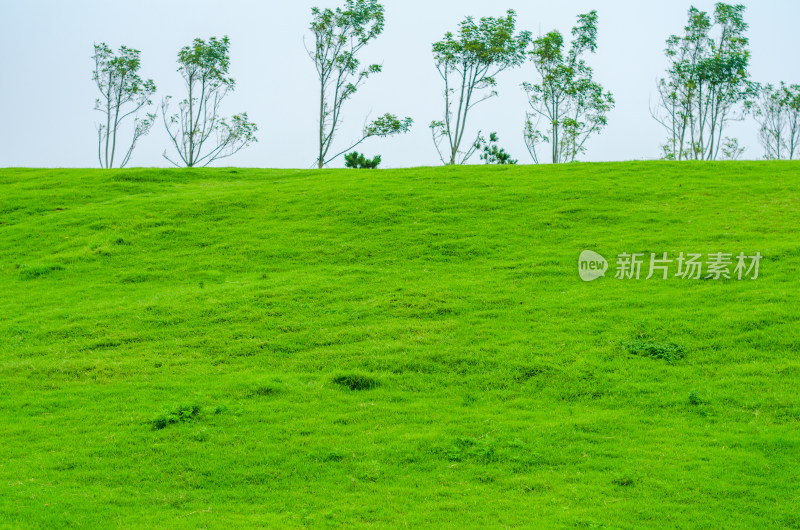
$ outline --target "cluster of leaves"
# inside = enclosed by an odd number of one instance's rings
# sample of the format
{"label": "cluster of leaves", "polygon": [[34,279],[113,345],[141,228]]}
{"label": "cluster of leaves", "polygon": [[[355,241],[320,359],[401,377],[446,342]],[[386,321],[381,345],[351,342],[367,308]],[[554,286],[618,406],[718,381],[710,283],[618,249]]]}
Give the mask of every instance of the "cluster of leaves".
{"label": "cluster of leaves", "polygon": [[758,87],[751,81],[748,69],[750,59],[749,42],[745,35],[748,26],[743,19],[745,6],[716,3],[713,18],[707,13],[692,7],[689,11],[688,22],[682,35],[672,35],[667,41],[666,55],[670,62],[666,77],[659,80],[657,85],[659,100],[651,112],[654,118],[668,130],[667,142],[663,146],[664,158],[676,160],[694,159],[701,160],[715,160],[725,153],[722,147],[727,145],[727,156],[731,157],[731,142],[724,134],[725,127],[732,121],[741,120],[750,109]]}
{"label": "cluster of leaves", "polygon": [[401,119],[394,115],[387,113],[368,124],[363,131],[364,138],[374,137],[385,137],[408,132],[413,124],[413,120],[408,117]]}
{"label": "cluster of leaves", "polygon": [[725,137],[721,145],[719,157],[723,160],[738,160],[747,148],[740,146],[738,138],[733,138]]}
{"label": "cluster of leaves", "polygon": [[760,125],[759,134],[759,139],[765,151],[764,157],[769,160],[778,159],[787,159],[792,160],[800,154],[800,84],[788,85],[782,82],[779,87],[768,84],[760,88],[758,100],[755,107],[756,119]]}
{"label": "cluster of leaves", "polygon": [[484,152],[479,157],[487,164],[509,165],[517,164],[519,160],[512,159],[511,155],[498,146],[499,138],[496,132],[491,132],[488,143],[483,137],[479,137],[475,145],[476,150]]}
{"label": "cluster of leaves", "polygon": [[376,169],[379,165],[381,161],[381,156],[377,155],[371,159],[367,158],[362,154],[355,151],[346,155],[345,156],[345,168],[364,169]]}
{"label": "cluster of leaves", "polygon": [[[597,45],[597,11],[593,11],[578,16],[578,24],[572,29],[573,41],[569,51],[564,53],[564,39],[560,32],[553,31],[535,40],[529,55],[540,77],[537,84],[523,83],[532,111],[527,114],[524,135],[527,148],[535,163],[539,163],[537,146],[543,143],[550,143],[552,163],[573,162],[585,149],[586,140],[607,126],[607,114],[614,106],[613,95],[593,80],[593,71],[581,57],[586,52],[595,52]],[[539,127],[543,120],[545,126]]]}

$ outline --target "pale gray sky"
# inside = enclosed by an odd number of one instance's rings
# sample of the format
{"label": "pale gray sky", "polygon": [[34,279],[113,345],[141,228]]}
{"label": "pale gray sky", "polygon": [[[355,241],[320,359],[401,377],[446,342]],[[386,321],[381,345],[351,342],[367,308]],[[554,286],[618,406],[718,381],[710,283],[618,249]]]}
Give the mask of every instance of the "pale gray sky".
{"label": "pale gray sky", "polygon": [[[116,1],[112,0],[0,0],[0,166],[96,167],[95,88],[91,79],[93,42],[105,42],[115,50],[122,44],[142,50],[142,77],[153,78],[158,86],[157,100],[168,94],[182,99],[182,83],[176,71],[176,52],[194,38],[229,35],[232,42],[232,72],[238,87],[222,105],[227,116],[244,110],[259,127],[259,142],[234,157],[223,160],[223,165],[266,167],[311,167],[315,157],[316,97],[315,72],[303,46],[312,6],[336,7],[334,0],[251,1],[165,0]],[[387,112],[414,118],[415,126],[408,135],[387,139],[370,139],[358,148],[369,155],[382,154],[385,168],[439,164],[427,125],[442,114],[442,86],[432,60],[431,45],[466,16],[500,16],[508,7],[518,11],[518,28],[544,33],[556,28],[567,35],[577,15],[595,8],[599,13],[599,48],[589,60],[598,81],[613,92],[618,103],[603,134],[590,141],[584,160],[595,161],[657,158],[664,133],[647,112],[656,79],[667,66],[663,53],[667,36],[682,31],[690,5],[713,12],[711,0],[579,0],[569,1],[385,0],[386,27],[382,36],[365,50],[362,61],[383,63],[384,72],[370,80],[348,105],[336,148],[355,137],[368,114],[374,117]],[[800,83],[800,64],[796,58],[800,43],[800,2],[793,0],[744,1],[752,53],[751,70],[755,81]],[[535,79],[532,64],[499,76],[499,96],[478,106],[469,120],[476,130],[498,131],[502,145],[523,163],[531,163],[521,136],[527,102],[519,84]],[[168,166],[161,156],[169,141],[160,122],[135,150],[130,166]],[[760,158],[763,152],[756,139],[756,125],[750,118],[730,130],[747,148],[745,158]],[[341,158],[331,167],[342,167]]]}

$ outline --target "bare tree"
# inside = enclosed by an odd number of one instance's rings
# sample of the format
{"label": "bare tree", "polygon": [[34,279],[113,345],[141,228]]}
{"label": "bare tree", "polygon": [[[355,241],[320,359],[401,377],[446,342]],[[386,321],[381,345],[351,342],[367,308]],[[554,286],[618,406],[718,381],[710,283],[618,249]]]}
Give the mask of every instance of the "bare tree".
{"label": "bare tree", "polygon": [[346,0],[344,8],[326,9],[312,8],[312,22],[310,28],[314,36],[314,49],[307,52],[315,65],[320,84],[319,108],[318,155],[315,163],[320,169],[338,157],[371,137],[386,137],[407,132],[413,123],[411,118],[398,119],[395,115],[387,113],[370,123],[365,124],[360,139],[330,157],[329,153],[342,118],[341,113],[344,103],[351,98],[370,75],[381,72],[381,65],[373,64],[361,70],[357,55],[371,41],[382,33],[384,26],[384,7],[375,0]]}
{"label": "bare tree", "polygon": [[153,80],[142,80],[138,73],[141,65],[140,51],[122,46],[116,55],[105,43],[94,44],[94,56],[95,65],[93,79],[101,95],[95,102],[95,110],[104,113],[104,123],[98,124],[98,160],[102,168],[114,168],[117,152],[117,146],[123,121],[133,115],[133,133],[118,167],[126,167],[139,138],[148,134],[155,120],[155,114],[146,114],[141,118],[138,113],[146,106],[152,104],[150,99],[157,89]]}
{"label": "bare tree", "polygon": [[179,163],[169,157],[165,149],[163,156],[174,165],[187,167],[206,166],[216,160],[231,156],[256,141],[257,126],[249,121],[246,113],[235,114],[228,120],[219,116],[221,100],[235,87],[235,80],[228,76],[230,64],[229,39],[226,35],[221,40],[213,37],[207,42],[201,39],[195,39],[192,45],[182,48],[178,54],[178,71],[184,80],[188,96],[179,103],[179,113],[167,117],[171,97],[167,96],[162,103],[161,112],[165,127],[178,156]]}

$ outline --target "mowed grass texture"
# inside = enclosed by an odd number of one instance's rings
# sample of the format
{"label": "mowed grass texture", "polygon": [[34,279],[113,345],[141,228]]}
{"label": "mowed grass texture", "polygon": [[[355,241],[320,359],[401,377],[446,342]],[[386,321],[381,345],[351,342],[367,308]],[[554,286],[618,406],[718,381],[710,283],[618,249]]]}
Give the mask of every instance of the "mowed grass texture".
{"label": "mowed grass texture", "polygon": [[[70,526],[106,528],[379,527],[800,528],[800,163],[685,163],[643,162],[546,167],[453,167],[379,171],[214,169],[192,170],[0,170],[0,526],[17,528]],[[762,253],[758,280],[614,280],[615,257],[621,253]],[[612,266],[607,276],[587,284],[578,277],[578,255],[586,248],[603,254]]]}

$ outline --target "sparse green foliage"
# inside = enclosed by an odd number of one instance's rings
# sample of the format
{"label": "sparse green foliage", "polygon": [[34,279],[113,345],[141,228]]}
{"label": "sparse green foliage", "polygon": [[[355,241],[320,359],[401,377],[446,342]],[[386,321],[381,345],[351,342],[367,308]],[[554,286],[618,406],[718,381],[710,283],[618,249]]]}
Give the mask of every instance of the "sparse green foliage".
{"label": "sparse green foliage", "polygon": [[759,89],[759,97],[755,107],[755,117],[759,124],[759,139],[764,149],[764,158],[769,160],[778,159],[794,159],[800,155],[800,85],[791,85],[781,82],[778,87],[769,84]]}
{"label": "sparse green foliage", "polygon": [[[525,52],[530,42],[531,36],[529,32],[522,32],[515,36],[516,14],[510,9],[504,18],[485,17],[476,22],[473,17],[468,17],[460,23],[457,35],[447,32],[442,40],[433,44],[433,54],[437,69],[444,82],[444,92],[445,106],[443,119],[430,124],[435,147],[443,163],[452,165],[465,163],[477,150],[475,146],[480,135],[480,130],[465,152],[460,150],[467,127],[467,120],[470,110],[480,103],[496,95],[497,76],[505,70],[519,66],[524,62]],[[444,152],[442,145],[446,141]]]}
{"label": "sparse green foliage", "polygon": [[733,138],[725,137],[723,140],[720,152],[720,159],[725,160],[739,160],[744,152],[746,151],[746,148],[740,145],[737,138]]}
{"label": "sparse green foliage", "polygon": [[504,149],[500,148],[498,144],[499,138],[496,132],[491,132],[488,143],[483,137],[479,137],[475,145],[476,150],[481,151],[480,158],[487,164],[496,164],[501,165],[512,164],[517,164],[518,160],[512,158]]}
{"label": "sparse green foliage", "polygon": [[381,156],[377,155],[372,159],[367,158],[362,154],[355,151],[346,155],[345,156],[345,167],[359,169],[376,169],[381,161]]}
{"label": "sparse green foliage", "polygon": [[141,66],[140,51],[122,45],[116,55],[105,43],[94,44],[94,55],[95,67],[93,73],[93,79],[101,95],[95,102],[95,109],[104,114],[103,123],[98,124],[98,160],[102,168],[114,168],[120,130],[123,122],[128,117],[133,116],[133,130],[131,138],[118,167],[126,166],[139,139],[149,133],[155,120],[155,114],[147,113],[141,118],[138,111],[151,104],[151,98],[157,89],[153,80],[143,80],[138,73]]}
{"label": "sparse green foliage", "polygon": [[184,80],[188,96],[178,104],[179,112],[167,117],[170,95],[163,100],[161,110],[165,127],[178,156],[176,160],[171,159],[165,150],[163,157],[176,166],[206,166],[216,160],[231,156],[256,141],[257,126],[248,119],[247,113],[239,113],[227,119],[220,116],[220,104],[227,94],[235,88],[235,81],[229,75],[230,63],[230,39],[226,36],[221,39],[213,37],[207,41],[195,39],[192,44],[181,49],[178,54],[178,71]]}
{"label": "sparse green foliage", "polygon": [[387,137],[408,132],[413,124],[413,120],[408,117],[401,119],[394,115],[387,113],[368,124],[363,131],[364,139],[371,137]]}
{"label": "sparse green foliage", "polygon": [[375,63],[362,69],[357,55],[370,42],[382,33],[385,23],[383,6],[375,0],[346,0],[343,8],[329,9],[312,8],[312,22],[310,28],[314,36],[314,48],[308,52],[315,65],[320,84],[319,105],[319,129],[317,167],[321,168],[370,137],[386,137],[407,132],[413,123],[410,117],[400,120],[391,114],[386,114],[364,127],[361,139],[331,157],[329,153],[338,128],[341,122],[341,111],[345,102],[351,98],[366,79],[372,75],[381,72],[382,66]]}
{"label": "sparse green foliage", "polygon": [[[708,14],[693,7],[689,10],[689,20],[682,35],[672,35],[667,41],[666,55],[670,63],[666,77],[658,81],[658,100],[650,113],[668,132],[667,142],[662,146],[665,159],[682,160],[717,160],[726,144],[725,128],[731,121],[740,120],[749,109],[756,91],[756,85],[750,81],[749,66],[750,55],[749,42],[745,35],[748,26],[743,19],[745,9],[744,5],[732,5],[716,3],[713,21]],[[728,155],[732,152],[728,143]]]}
{"label": "sparse green foliage", "polygon": [[578,24],[572,29],[573,41],[569,52],[564,53],[564,39],[560,32],[553,31],[535,40],[530,56],[540,78],[538,83],[522,83],[533,112],[527,113],[524,134],[526,146],[535,163],[540,162],[537,146],[543,143],[549,143],[552,163],[572,162],[584,151],[587,140],[607,126],[607,113],[613,109],[615,104],[612,94],[593,80],[593,71],[581,57],[586,52],[594,53],[597,46],[597,11],[592,11],[578,16]]}

